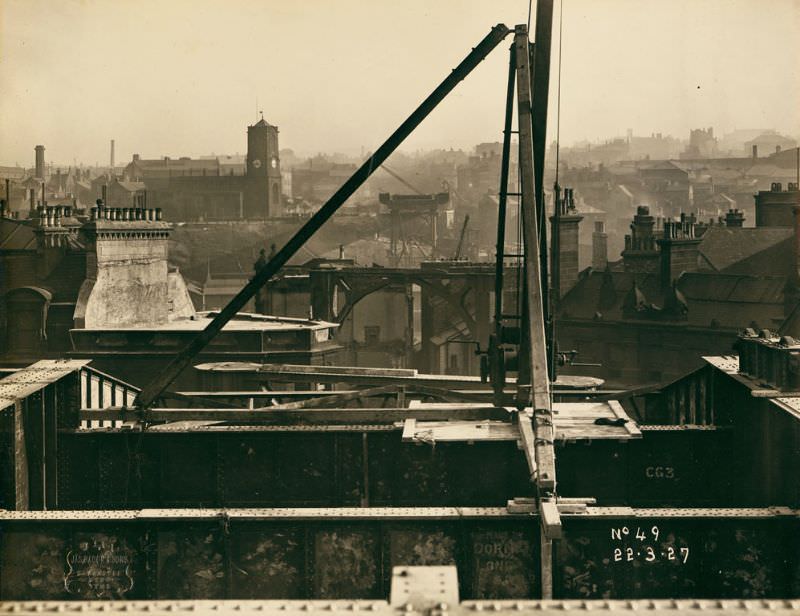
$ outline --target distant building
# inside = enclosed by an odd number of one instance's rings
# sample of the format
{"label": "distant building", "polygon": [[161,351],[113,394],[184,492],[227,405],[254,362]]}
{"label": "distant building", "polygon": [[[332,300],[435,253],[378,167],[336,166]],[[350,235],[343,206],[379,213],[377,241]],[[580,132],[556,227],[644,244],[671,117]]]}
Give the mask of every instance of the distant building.
{"label": "distant building", "polygon": [[689,143],[685,151],[681,154],[681,158],[691,159],[704,158],[712,158],[716,157],[718,153],[717,140],[714,136],[713,127],[705,129],[694,129],[690,130],[690,134]]}
{"label": "distant building", "polygon": [[772,130],[764,132],[752,139],[745,142],[743,155],[747,156],[750,155],[754,158],[763,157],[789,149],[796,148],[798,145],[796,140],[780,134],[775,131]]}
{"label": "distant building", "polygon": [[[319,156],[308,159],[303,163],[294,166],[291,170],[292,197],[296,200],[308,202],[308,210],[314,209],[328,200],[357,169],[356,164],[330,162],[323,157]],[[302,213],[302,209],[297,213]]]}
{"label": "distant building", "polygon": [[689,173],[674,161],[656,161],[648,164],[644,164],[639,167],[639,173],[643,186],[652,196],[654,201],[651,205],[656,206],[669,216],[677,216],[680,212],[689,210],[691,199]]}
{"label": "distant building", "polygon": [[283,191],[277,127],[268,123],[263,119],[248,128],[248,150],[245,158],[225,157],[192,159],[186,158],[141,159],[137,153],[123,171],[122,182],[142,182],[147,192],[147,206],[160,207],[172,220],[247,219],[263,219],[283,215]]}
{"label": "distant building", "polygon": [[[465,213],[476,213],[482,199],[488,195],[497,195],[499,191],[500,172],[502,157],[502,143],[485,143],[476,145],[475,155],[470,157],[466,163],[459,165],[456,170],[456,184],[453,198],[455,209]],[[509,174],[509,191],[513,191],[517,183],[517,167],[515,155],[510,159]]]}

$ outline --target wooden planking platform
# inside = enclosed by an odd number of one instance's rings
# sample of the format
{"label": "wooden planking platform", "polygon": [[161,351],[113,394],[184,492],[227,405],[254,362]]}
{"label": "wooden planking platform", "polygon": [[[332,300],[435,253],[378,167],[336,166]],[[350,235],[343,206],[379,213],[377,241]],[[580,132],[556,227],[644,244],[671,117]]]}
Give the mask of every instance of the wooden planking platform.
{"label": "wooden planking platform", "polygon": [[[554,424],[556,440],[626,440],[643,437],[639,427],[626,413],[618,401],[554,403]],[[519,429],[509,422],[497,421],[422,421],[418,419],[407,419],[404,424],[403,441],[426,442],[519,440]],[[429,408],[447,408],[455,405],[431,404],[412,401],[409,407],[414,409]],[[599,418],[611,420],[624,419],[625,423],[621,426],[598,425],[594,422]],[[462,408],[473,405],[457,405]]]}

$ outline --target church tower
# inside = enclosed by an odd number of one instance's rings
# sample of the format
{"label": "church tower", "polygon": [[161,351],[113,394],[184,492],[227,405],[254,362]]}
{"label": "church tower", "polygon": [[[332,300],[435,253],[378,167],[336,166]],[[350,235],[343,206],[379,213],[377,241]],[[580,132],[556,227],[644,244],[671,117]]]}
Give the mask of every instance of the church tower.
{"label": "church tower", "polygon": [[245,218],[263,218],[279,216],[283,214],[281,176],[278,139],[278,128],[265,121],[263,117],[256,124],[248,127],[248,142],[246,168],[247,178],[247,189],[245,197]]}

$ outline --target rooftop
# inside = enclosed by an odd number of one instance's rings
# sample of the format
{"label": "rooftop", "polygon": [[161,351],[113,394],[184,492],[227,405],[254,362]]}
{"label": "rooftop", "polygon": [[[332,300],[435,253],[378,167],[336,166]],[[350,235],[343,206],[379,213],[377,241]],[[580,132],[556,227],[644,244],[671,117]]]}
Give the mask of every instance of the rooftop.
{"label": "rooftop", "polygon": [[[337,327],[337,324],[324,321],[286,317],[278,317],[247,313],[240,313],[223,327],[224,332],[271,331],[314,330],[319,330]],[[144,327],[139,326],[115,328],[85,328],[95,331],[112,331],[116,332],[137,331],[190,332],[204,330],[218,314],[218,311],[198,312],[196,319],[181,319]]]}

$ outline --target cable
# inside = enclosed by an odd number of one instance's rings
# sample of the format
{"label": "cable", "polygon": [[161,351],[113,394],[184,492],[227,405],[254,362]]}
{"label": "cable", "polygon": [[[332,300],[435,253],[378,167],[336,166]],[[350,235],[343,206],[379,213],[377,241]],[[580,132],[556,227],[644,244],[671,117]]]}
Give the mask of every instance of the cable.
{"label": "cable", "polygon": [[[558,68],[557,100],[556,111],[556,163],[554,193],[554,203],[557,204],[560,198],[559,170],[560,164],[559,160],[560,152],[560,122],[561,100],[562,54],[563,28],[563,0],[559,0],[559,35]],[[556,368],[558,357],[557,347],[556,316],[555,304],[552,293],[550,298],[551,304],[550,343],[551,343],[550,356],[554,384],[557,377],[556,372]],[[554,392],[554,387],[550,387],[550,397],[551,409],[555,399]],[[556,292],[560,298],[560,289],[556,289]],[[560,234],[560,228],[553,231]],[[555,194],[557,190],[559,194]]]}
{"label": "cable", "polygon": [[561,83],[562,61],[563,17],[563,0],[559,1],[559,41],[558,64],[557,106],[556,131],[556,163],[555,182],[558,186],[559,172],[560,138],[560,122],[561,100]]}
{"label": "cable", "polygon": [[528,8],[527,29],[529,33],[530,31],[530,27],[532,11],[532,0],[529,0],[528,4]]}

